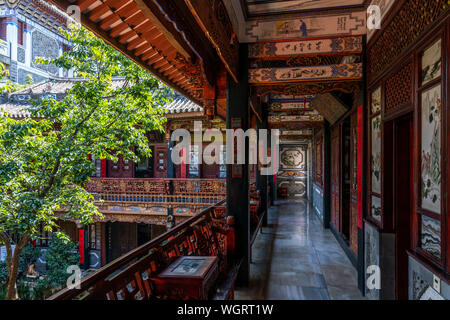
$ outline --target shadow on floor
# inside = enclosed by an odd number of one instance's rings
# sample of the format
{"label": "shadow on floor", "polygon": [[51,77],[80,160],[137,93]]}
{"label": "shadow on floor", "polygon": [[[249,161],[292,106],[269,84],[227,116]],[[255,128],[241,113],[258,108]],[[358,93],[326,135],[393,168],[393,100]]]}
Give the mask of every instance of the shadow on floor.
{"label": "shadow on floor", "polygon": [[357,272],[330,230],[325,230],[315,213],[310,212],[310,206],[308,201],[277,201],[268,213],[268,227],[263,228],[263,232],[258,235],[253,246],[252,261],[250,268],[250,279],[248,287],[237,287],[235,294],[235,300],[360,300],[364,299],[357,287]]}

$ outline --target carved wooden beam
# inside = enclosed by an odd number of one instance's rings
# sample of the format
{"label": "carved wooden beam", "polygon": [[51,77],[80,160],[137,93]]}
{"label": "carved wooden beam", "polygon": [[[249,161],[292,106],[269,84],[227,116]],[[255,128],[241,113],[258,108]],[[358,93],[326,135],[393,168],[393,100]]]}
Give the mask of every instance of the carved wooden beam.
{"label": "carved wooden beam", "polygon": [[239,45],[233,29],[232,24],[222,0],[184,0],[187,5],[196,19],[197,22],[210,41],[216,49],[218,55],[223,62],[228,71],[235,81],[237,82],[239,59]]}
{"label": "carved wooden beam", "polygon": [[362,63],[355,64],[342,64],[323,66],[297,67],[298,68],[269,68],[249,69],[249,83],[254,84],[263,84],[284,83],[317,80],[315,81],[332,80],[351,80],[362,79],[363,73]]}
{"label": "carved wooden beam", "polygon": [[163,12],[165,20],[174,26],[183,37],[185,41],[192,49],[201,60],[203,65],[203,70],[205,78],[212,86],[216,80],[220,62],[214,47],[212,46],[204,32],[198,24],[184,0],[173,0],[169,1],[165,0],[144,0],[147,2],[151,2]]}
{"label": "carved wooden beam", "polygon": [[269,111],[275,112],[292,111],[302,111],[309,110],[313,107],[311,107],[311,102],[305,99],[304,101],[294,102],[276,102],[272,103],[269,107]]}
{"label": "carved wooden beam", "polygon": [[255,43],[249,45],[249,58],[257,59],[289,58],[295,56],[329,55],[339,55],[362,54],[362,36],[352,36],[350,37],[342,37],[327,39],[302,40],[282,42],[275,42]]}
{"label": "carved wooden beam", "polygon": [[278,94],[288,96],[315,95],[323,93],[333,92],[337,91],[341,92],[348,93],[358,92],[361,88],[361,83],[358,81],[328,81],[330,82],[312,83],[282,84],[269,85],[259,86],[255,86],[253,92],[257,95],[262,97],[271,94]]}

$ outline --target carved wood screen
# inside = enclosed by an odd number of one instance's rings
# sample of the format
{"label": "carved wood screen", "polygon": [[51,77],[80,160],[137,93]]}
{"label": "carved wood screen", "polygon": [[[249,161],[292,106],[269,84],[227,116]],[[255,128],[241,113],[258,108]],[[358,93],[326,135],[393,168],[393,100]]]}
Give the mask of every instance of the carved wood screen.
{"label": "carved wood screen", "polygon": [[419,134],[415,136],[421,158],[417,160],[418,184],[416,208],[417,216],[417,243],[417,249],[423,256],[439,265],[444,266],[447,242],[445,240],[448,235],[445,228],[445,215],[447,206],[445,202],[446,176],[447,167],[444,163],[446,149],[445,144],[446,138],[443,124],[447,123],[443,120],[447,117],[446,98],[442,73],[442,66],[447,60],[443,50],[444,33],[441,33],[430,42],[425,43],[417,54],[418,67],[421,75],[417,81],[417,99],[418,103],[416,111],[418,119],[417,123]]}
{"label": "carved wood screen", "polygon": [[[400,1],[394,4],[395,10],[391,12],[387,25],[370,40],[367,50],[369,99],[369,109],[379,105],[377,110],[371,110],[369,117],[369,165],[368,182],[369,192],[368,197],[369,207],[368,218],[384,229],[382,206],[382,183],[378,189],[377,172],[383,173],[383,166],[377,166],[378,143],[376,135],[381,135],[382,130],[378,131],[377,125],[380,117],[381,124],[406,112],[409,107],[414,111],[414,211],[412,225],[412,248],[415,256],[448,275],[450,258],[449,233],[449,214],[448,209],[450,197],[447,196],[448,164],[444,165],[448,155],[450,113],[447,111],[449,59],[450,25],[448,0],[424,0],[422,1]],[[380,103],[374,103],[380,90]],[[391,70],[398,68],[399,72],[391,73]]]}

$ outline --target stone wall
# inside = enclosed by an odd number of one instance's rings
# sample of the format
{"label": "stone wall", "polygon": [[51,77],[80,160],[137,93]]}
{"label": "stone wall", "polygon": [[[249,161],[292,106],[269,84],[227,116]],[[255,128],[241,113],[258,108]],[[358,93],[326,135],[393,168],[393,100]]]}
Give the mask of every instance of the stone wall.
{"label": "stone wall", "polygon": [[43,81],[47,79],[47,77],[42,76],[21,68],[19,68],[17,72],[17,82],[20,84],[25,84],[26,82],[26,78],[28,74],[31,74],[33,78],[33,83],[37,83]]}
{"label": "stone wall", "polygon": [[[35,59],[39,57],[43,57],[52,59],[59,56],[59,46],[56,40],[49,37],[45,35],[37,30],[34,30],[32,34],[32,63],[34,64]],[[53,75],[58,75],[58,68],[53,65],[38,65],[37,68],[48,72]]]}

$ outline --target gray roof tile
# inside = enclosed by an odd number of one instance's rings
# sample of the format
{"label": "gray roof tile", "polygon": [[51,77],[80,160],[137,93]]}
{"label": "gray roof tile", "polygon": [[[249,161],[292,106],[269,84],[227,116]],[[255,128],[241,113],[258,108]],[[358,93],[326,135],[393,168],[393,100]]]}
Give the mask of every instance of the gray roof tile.
{"label": "gray roof tile", "polygon": [[[51,96],[55,99],[59,99],[63,97],[76,81],[84,81],[80,78],[56,78],[47,80],[10,94],[6,103],[0,105],[0,109],[11,117],[16,118],[30,117],[30,112],[26,110],[31,107],[29,99],[45,96]],[[184,97],[176,94],[173,101],[164,106],[168,110],[168,114],[174,114],[198,112],[202,112],[203,108],[195,103]],[[125,78],[113,78],[113,86],[118,87],[123,86],[125,82]]]}

